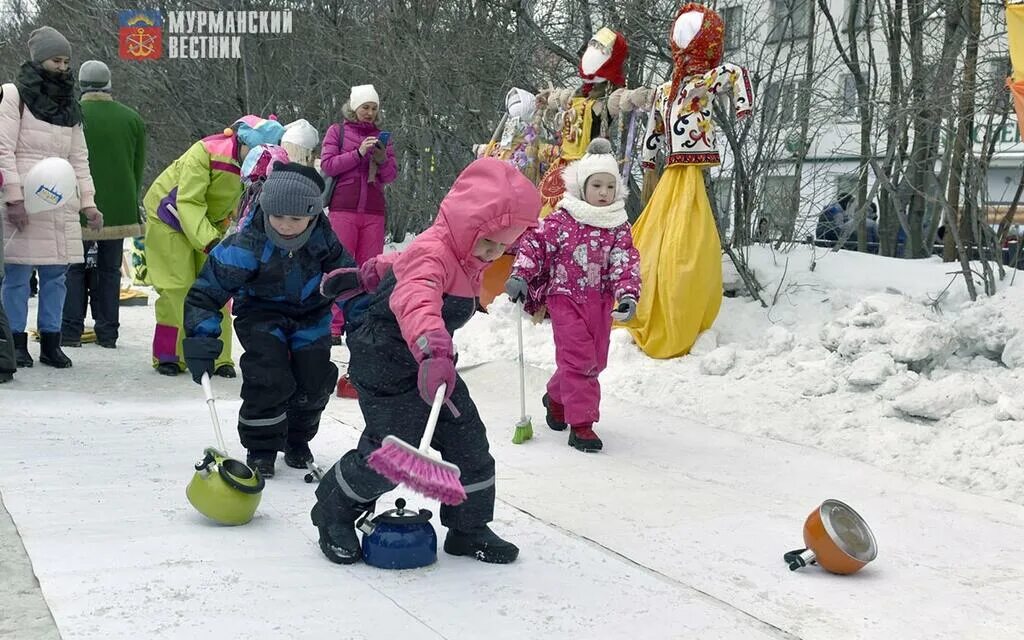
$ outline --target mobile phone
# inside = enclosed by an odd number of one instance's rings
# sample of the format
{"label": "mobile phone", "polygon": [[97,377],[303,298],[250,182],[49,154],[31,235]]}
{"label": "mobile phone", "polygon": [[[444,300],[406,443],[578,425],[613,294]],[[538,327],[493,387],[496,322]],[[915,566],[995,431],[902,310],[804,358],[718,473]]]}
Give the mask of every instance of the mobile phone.
{"label": "mobile phone", "polygon": [[391,132],[389,131],[381,131],[377,137],[378,141],[382,147],[386,146],[390,140]]}

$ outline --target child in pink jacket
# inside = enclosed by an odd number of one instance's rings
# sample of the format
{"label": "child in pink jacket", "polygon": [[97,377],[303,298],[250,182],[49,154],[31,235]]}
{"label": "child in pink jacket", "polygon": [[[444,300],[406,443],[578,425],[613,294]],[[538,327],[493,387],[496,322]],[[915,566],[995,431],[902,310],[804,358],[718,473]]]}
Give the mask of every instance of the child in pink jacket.
{"label": "child in pink jacket", "polygon": [[[367,465],[367,458],[389,434],[415,445],[420,442],[435,394],[441,384],[446,385],[447,407],[441,410],[432,443],[444,460],[457,464],[467,499],[457,506],[441,505],[440,522],[449,529],[443,547],[448,554],[471,557],[487,563],[511,563],[518,557],[518,548],[491,531],[495,493],[495,461],[490,454],[486,430],[464,381],[457,375],[452,334],[474,315],[484,270],[527,229],[536,226],[541,199],[533,185],[514,168],[492,157],[475,160],[461,173],[442,202],[435,222],[402,252],[373,257],[359,268],[359,286],[370,294],[365,313],[357,314],[346,308],[346,343],[351,355],[349,369],[366,425],[357,447],[345,454],[320,482],[310,517],[319,530],[320,549],[331,562],[350,564],[362,558],[354,524],[361,514],[372,510],[376,499],[396,486]],[[321,291],[330,297],[350,298],[346,282],[356,270],[340,269],[325,276]]]}
{"label": "child in pink jacket", "polygon": [[547,423],[552,429],[560,431],[571,426],[568,444],[584,452],[598,451],[604,445],[592,428],[599,419],[600,387],[598,376],[606,368],[612,320],[627,321],[635,314],[641,284],[638,253],[633,245],[625,208],[626,191],[618,174],[618,166],[607,140],[598,137],[588,146],[587,154],[564,170],[565,194],[556,211],[544,219],[538,228],[521,238],[511,276],[506,283],[506,291],[514,302],[525,300],[529,294],[533,304],[546,303],[554,334],[557,370],[548,383],[543,402],[547,410]]}

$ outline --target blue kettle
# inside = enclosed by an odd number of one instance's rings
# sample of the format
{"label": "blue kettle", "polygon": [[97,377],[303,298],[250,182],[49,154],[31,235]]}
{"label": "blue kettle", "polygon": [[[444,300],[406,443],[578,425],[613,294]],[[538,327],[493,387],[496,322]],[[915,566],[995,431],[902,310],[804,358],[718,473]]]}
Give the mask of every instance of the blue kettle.
{"label": "blue kettle", "polygon": [[435,562],[437,555],[437,538],[435,530],[429,521],[433,514],[427,508],[416,511],[406,508],[406,501],[399,497],[395,502],[396,509],[387,511],[370,520],[368,514],[356,525],[364,534],[362,540],[363,559],[366,564],[383,569],[408,569],[426,566]]}

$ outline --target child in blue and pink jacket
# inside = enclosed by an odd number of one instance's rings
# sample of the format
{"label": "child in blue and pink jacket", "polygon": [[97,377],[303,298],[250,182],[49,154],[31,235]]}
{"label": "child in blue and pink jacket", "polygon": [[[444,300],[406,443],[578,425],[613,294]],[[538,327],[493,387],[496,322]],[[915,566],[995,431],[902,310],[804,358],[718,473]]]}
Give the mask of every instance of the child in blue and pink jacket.
{"label": "child in blue and pink jacket", "polygon": [[548,383],[543,402],[547,410],[547,423],[552,429],[560,431],[572,427],[568,444],[584,452],[598,451],[604,445],[592,428],[599,419],[600,391],[598,376],[606,368],[612,321],[629,321],[635,314],[641,286],[638,254],[633,245],[625,208],[626,191],[618,174],[619,168],[607,140],[599,138],[591,142],[584,157],[564,169],[565,194],[557,209],[520,240],[511,276],[506,283],[506,290],[513,301],[527,301],[532,307],[544,303],[551,318],[556,349],[557,370]]}

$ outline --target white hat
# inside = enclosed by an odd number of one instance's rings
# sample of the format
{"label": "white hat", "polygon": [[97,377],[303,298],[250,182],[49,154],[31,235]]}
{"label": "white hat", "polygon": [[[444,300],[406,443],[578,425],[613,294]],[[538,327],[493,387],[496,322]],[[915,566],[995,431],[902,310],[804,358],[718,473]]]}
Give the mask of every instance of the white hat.
{"label": "white hat", "polygon": [[350,93],[349,105],[352,110],[356,109],[360,106],[367,103],[373,103],[379,105],[380,103],[379,97],[377,92],[372,84],[352,86]]}
{"label": "white hat", "polygon": [[319,142],[319,132],[305,119],[299,119],[284,126],[285,131],[281,139],[282,144],[287,143],[293,144],[299,147],[310,150],[315,149]]}
{"label": "white hat", "polygon": [[612,152],[611,142],[604,138],[594,138],[589,145],[585,155],[565,168],[563,176],[567,194],[574,196],[581,200],[586,200],[584,191],[586,182],[591,176],[600,173],[605,173],[616,176],[616,199],[621,198],[625,192],[623,184],[619,175],[619,166]]}

